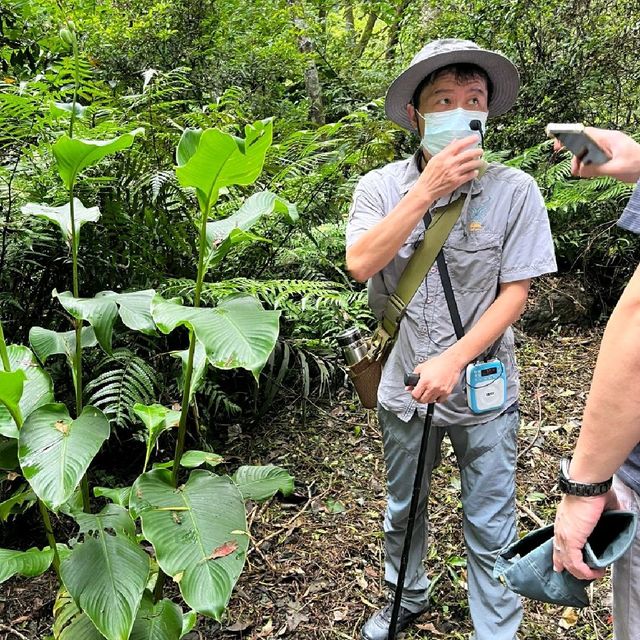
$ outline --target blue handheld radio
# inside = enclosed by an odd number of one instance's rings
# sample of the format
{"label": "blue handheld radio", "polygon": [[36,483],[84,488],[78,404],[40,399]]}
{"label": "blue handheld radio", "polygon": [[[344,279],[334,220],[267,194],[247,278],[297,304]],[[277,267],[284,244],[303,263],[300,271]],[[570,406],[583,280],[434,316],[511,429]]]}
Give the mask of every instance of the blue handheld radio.
{"label": "blue handheld radio", "polygon": [[506,373],[504,365],[498,357],[484,362],[478,362],[469,364],[466,369],[466,392],[468,405],[473,413],[479,414],[498,409],[506,403],[507,391]]}

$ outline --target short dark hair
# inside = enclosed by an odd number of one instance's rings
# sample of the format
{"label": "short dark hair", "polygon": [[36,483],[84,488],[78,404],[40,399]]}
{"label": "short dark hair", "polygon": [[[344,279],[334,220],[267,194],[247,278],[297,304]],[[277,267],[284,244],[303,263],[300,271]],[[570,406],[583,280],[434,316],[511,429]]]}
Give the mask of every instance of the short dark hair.
{"label": "short dark hair", "polygon": [[410,103],[417,109],[419,105],[420,97],[425,87],[433,83],[442,76],[448,74],[453,74],[457,83],[464,83],[479,77],[485,80],[487,85],[488,103],[490,103],[493,92],[493,85],[490,78],[484,69],[479,66],[472,63],[455,63],[439,68],[424,78],[415,89]]}

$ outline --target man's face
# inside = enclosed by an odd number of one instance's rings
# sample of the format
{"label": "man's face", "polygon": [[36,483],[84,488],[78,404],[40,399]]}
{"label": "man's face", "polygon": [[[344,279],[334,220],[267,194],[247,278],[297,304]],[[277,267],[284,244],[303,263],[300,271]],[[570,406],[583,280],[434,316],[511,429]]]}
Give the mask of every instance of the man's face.
{"label": "man's face", "polygon": [[[446,111],[461,108],[472,111],[479,111],[488,112],[488,93],[486,80],[480,76],[459,82],[453,72],[444,74],[423,88],[421,95],[418,109],[421,114]],[[410,110],[409,114],[417,125],[420,135],[422,135],[424,123],[415,113],[413,107],[409,104]]]}

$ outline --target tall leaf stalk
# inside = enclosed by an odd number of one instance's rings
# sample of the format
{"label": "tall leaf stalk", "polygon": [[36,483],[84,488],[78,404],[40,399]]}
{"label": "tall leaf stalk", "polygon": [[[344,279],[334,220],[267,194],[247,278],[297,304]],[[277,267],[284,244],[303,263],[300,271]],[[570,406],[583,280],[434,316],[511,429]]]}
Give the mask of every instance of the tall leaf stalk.
{"label": "tall leaf stalk", "polygon": [[[183,452],[186,433],[186,426],[191,393],[190,394],[196,341],[193,330],[189,332],[189,349],[184,381],[184,385],[180,418],[172,474],[173,485],[177,485],[178,473]],[[210,195],[201,211],[202,215],[199,238],[199,251],[197,275],[194,299],[194,307],[199,309],[204,276],[206,271],[205,258],[207,238],[206,233],[206,227],[211,209],[211,197]]]}
{"label": "tall leaf stalk", "polygon": [[[80,416],[83,408],[82,389],[82,337],[83,319],[74,319],[76,341],[75,348],[75,359],[73,377],[75,392],[76,418]],[[79,298],[78,255],[78,246],[75,219],[74,195],[76,176],[74,175],[69,188],[69,210],[71,225],[72,275],[72,286],[74,298]],[[68,24],[67,32],[61,32],[61,38],[72,45],[72,53],[74,61],[74,86],[71,112],[69,126],[69,138],[73,138],[76,109],[79,86],[79,71],[77,38],[72,25]],[[90,512],[90,498],[88,481],[85,474],[80,484],[84,512]]]}

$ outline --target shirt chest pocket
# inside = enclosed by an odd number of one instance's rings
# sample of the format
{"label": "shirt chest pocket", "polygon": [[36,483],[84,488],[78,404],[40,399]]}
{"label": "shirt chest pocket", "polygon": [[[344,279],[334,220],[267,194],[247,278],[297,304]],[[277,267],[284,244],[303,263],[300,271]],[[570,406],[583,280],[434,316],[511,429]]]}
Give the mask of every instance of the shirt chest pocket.
{"label": "shirt chest pocket", "polygon": [[488,232],[469,232],[466,237],[462,231],[455,230],[449,237],[444,247],[444,253],[454,292],[495,291],[498,284],[502,246],[499,234]]}

